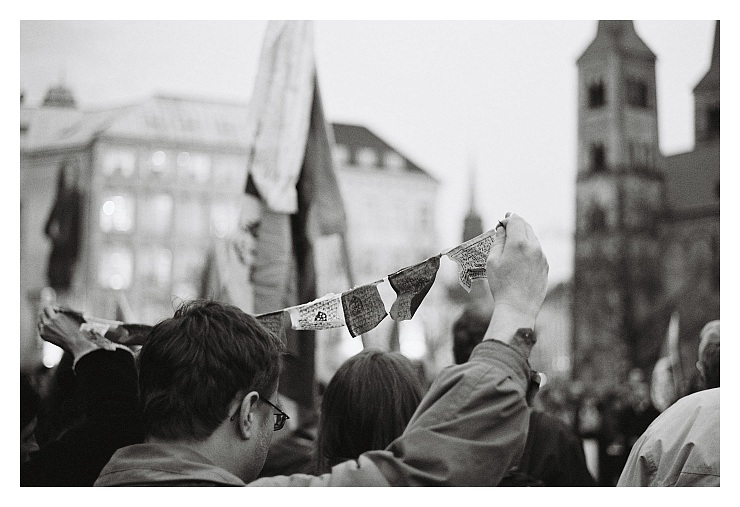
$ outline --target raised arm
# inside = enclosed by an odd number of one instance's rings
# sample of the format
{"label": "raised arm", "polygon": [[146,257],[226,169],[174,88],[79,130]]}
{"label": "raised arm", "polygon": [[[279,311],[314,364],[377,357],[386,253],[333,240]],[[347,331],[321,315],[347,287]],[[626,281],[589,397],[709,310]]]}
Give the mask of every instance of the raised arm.
{"label": "raised arm", "polygon": [[490,252],[487,267],[490,287],[494,300],[494,312],[484,341],[476,347],[467,363],[446,368],[441,372],[429,390],[403,434],[382,451],[370,451],[353,460],[335,466],[331,472],[320,477],[301,475],[260,479],[250,484],[254,486],[295,486],[318,485],[341,486],[404,486],[417,485],[440,486],[496,486],[507,471],[521,456],[526,438],[529,416],[525,396],[530,374],[527,358],[534,342],[534,333],[517,331],[532,327],[544,299],[547,282],[548,265],[539,243],[530,226],[518,215],[507,215]]}

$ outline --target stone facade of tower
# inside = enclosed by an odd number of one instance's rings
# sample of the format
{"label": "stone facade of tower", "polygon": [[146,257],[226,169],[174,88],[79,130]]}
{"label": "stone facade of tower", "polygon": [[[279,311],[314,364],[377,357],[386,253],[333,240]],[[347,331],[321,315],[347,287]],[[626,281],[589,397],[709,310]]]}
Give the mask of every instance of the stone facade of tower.
{"label": "stone facade of tower", "polygon": [[600,21],[595,39],[578,60],[578,167],[576,189],[576,220],[573,310],[573,376],[597,387],[605,387],[625,378],[631,368],[637,366],[648,367],[648,359],[641,356],[641,351],[654,348],[639,331],[662,295],[659,225],[665,209],[664,181],[658,167],[660,157],[657,120],[655,56],[636,33],[632,21]]}

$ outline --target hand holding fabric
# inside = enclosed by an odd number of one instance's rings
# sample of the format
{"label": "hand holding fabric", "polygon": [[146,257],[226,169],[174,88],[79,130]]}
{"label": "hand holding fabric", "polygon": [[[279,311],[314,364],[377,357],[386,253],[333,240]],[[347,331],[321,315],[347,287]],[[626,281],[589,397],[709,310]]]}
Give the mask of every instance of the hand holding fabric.
{"label": "hand holding fabric", "polygon": [[519,328],[533,328],[546,294],[549,265],[538,240],[529,223],[516,214],[507,213],[506,217],[499,226],[487,261],[487,276],[494,301],[494,312],[484,339],[497,339],[507,342]]}

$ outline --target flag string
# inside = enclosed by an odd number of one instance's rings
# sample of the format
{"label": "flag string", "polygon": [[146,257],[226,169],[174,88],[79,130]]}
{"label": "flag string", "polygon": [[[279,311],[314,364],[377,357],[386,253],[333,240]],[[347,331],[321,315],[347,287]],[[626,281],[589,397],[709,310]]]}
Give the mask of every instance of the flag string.
{"label": "flag string", "polygon": [[[455,261],[458,266],[458,282],[469,293],[472,287],[472,280],[487,277],[486,262],[496,234],[496,229],[492,229],[459,245],[445,250],[417,264],[406,267],[371,283],[357,286],[338,294],[330,293],[309,302],[252,316],[267,329],[283,340],[287,327],[296,330],[322,330],[346,326],[353,338],[374,329],[388,314],[395,321],[410,320],[433,285],[440,266],[440,257],[445,256]],[[81,328],[87,329],[91,325],[111,341],[128,345],[143,345],[151,325],[135,324],[92,317],[68,308],[56,307],[57,311],[73,315],[81,321]],[[378,285],[387,281],[397,296],[388,312],[378,289]]]}

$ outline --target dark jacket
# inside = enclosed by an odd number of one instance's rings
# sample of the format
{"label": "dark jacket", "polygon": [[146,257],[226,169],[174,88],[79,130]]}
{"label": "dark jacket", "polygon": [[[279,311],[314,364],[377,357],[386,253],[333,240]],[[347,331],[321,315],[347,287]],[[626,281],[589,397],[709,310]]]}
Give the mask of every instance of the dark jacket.
{"label": "dark jacket", "polygon": [[[333,467],[331,472],[317,477],[303,474],[257,479],[251,486],[494,486],[520,458],[524,447],[529,418],[525,397],[530,372],[527,359],[532,344],[516,336],[511,347],[497,341],[485,341],[475,348],[468,363],[446,368],[441,372],[422,401],[403,434],[383,450],[366,452],[356,460],[350,460]],[[182,480],[191,480],[202,486],[205,480],[215,484],[232,485],[234,476],[210,463],[203,457],[176,444],[139,444],[117,451],[96,482],[95,486],[183,485]]]}
{"label": "dark jacket", "polygon": [[584,450],[581,439],[559,418],[539,410],[533,410],[530,415],[529,431],[523,455],[517,469],[506,476],[499,486],[596,486],[596,482],[587,469]]}
{"label": "dark jacket", "polygon": [[88,353],[81,357],[75,367],[77,381],[84,405],[85,420],[82,424],[66,432],[62,437],[31,454],[29,461],[21,465],[20,486],[92,486],[103,467],[118,448],[143,441],[143,425],[138,406],[137,373],[134,358],[130,351],[124,350],[109,351],[100,349]]}

